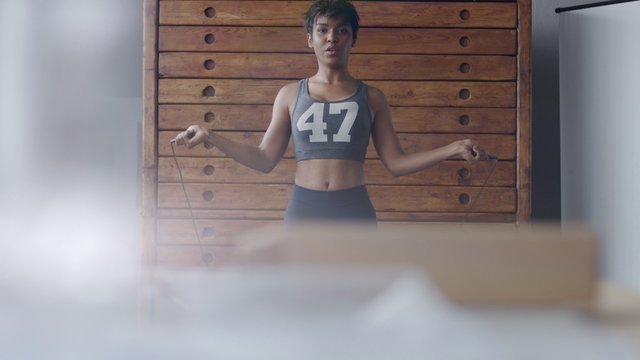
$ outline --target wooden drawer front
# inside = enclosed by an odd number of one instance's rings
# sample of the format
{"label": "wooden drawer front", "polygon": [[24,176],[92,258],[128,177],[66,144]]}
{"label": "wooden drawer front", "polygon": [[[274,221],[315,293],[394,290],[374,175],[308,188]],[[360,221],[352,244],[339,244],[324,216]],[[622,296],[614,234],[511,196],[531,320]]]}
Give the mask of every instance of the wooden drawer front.
{"label": "wooden drawer front", "polygon": [[499,222],[512,223],[516,222],[516,213],[488,213],[475,211],[462,213],[442,212],[419,212],[377,211],[377,215],[378,221],[383,221],[394,222],[399,221],[406,222],[410,221],[415,222],[439,222],[460,223],[462,224],[472,222],[494,223]]}
{"label": "wooden drawer front", "polygon": [[[386,211],[464,212],[470,210],[470,205],[474,204],[472,210],[480,212],[515,212],[516,196],[515,189],[511,188],[486,187],[481,193],[480,197],[476,199],[480,187],[455,186],[451,187],[441,186],[398,186],[370,185],[369,191],[373,203],[377,210]],[[278,209],[285,209],[291,192],[291,186],[287,184],[280,185],[268,184],[197,184],[185,184],[188,197],[192,208],[213,209],[259,209],[263,210]],[[159,183],[158,188],[158,207],[163,208],[186,208],[187,204],[181,184],[171,183]]]}
{"label": "wooden drawer front", "polygon": [[440,187],[418,186],[393,186],[371,185],[368,189],[373,203],[377,211],[425,211],[466,212],[470,210],[477,212],[490,212],[505,213],[516,212],[516,193],[514,188],[497,188],[485,187],[478,198],[480,187]]}
{"label": "wooden drawer front", "polygon": [[[448,106],[471,107],[516,107],[516,84],[512,82],[478,82],[380,81],[369,81],[370,85],[381,89],[385,93],[390,106]],[[267,105],[272,104],[279,89],[290,81],[282,80],[262,80],[244,79],[240,80],[218,79],[161,79],[158,84],[158,101],[163,104],[172,103],[217,104],[260,104]]]}
{"label": "wooden drawer front", "polygon": [[193,245],[189,246],[179,245],[158,245],[156,248],[156,265],[160,266],[175,267],[188,267],[201,266],[203,267],[224,265],[233,261],[233,257],[236,247],[232,246],[215,246],[211,245],[201,246]]}
{"label": "wooden drawer front", "polygon": [[[265,174],[242,165],[230,158],[197,158],[177,157],[184,182],[231,183],[258,183],[293,184],[295,173],[295,160],[291,159],[284,159],[269,173]],[[158,178],[158,182],[179,182],[180,180],[176,163],[173,157],[159,157]]]}
{"label": "wooden drawer front", "polygon": [[[516,146],[515,137],[510,135],[468,134],[428,134],[418,133],[414,134],[406,133],[398,134],[403,149],[408,152],[413,152],[421,150],[427,150],[442,146],[461,139],[472,138],[480,142],[487,151],[501,160],[515,160],[516,150]],[[225,157],[224,153],[216,148],[208,149],[202,146],[195,147],[191,149],[181,146],[174,146],[176,156],[205,157]],[[258,145],[264,135],[260,132],[224,132],[226,137],[249,144]],[[160,156],[172,156],[172,152],[170,143],[170,139],[174,138],[178,132],[174,131],[162,131],[159,135],[159,147],[158,151]],[[371,159],[377,158],[377,154],[371,141],[366,156]],[[293,158],[293,145],[290,143],[285,153],[285,158]]]}
{"label": "wooden drawer front", "polygon": [[157,216],[160,218],[179,218],[183,219],[192,217],[196,218],[239,220],[261,220],[282,221],[284,214],[284,209],[269,210],[251,209],[243,209],[239,210],[231,209],[195,209],[165,208],[157,209]]}
{"label": "wooden drawer front", "polygon": [[[251,231],[270,225],[281,223],[277,221],[255,220],[202,220],[200,219],[195,221],[197,231],[200,238],[201,244],[232,245],[237,237],[244,232]],[[157,244],[162,245],[198,245],[198,238],[195,233],[193,222],[188,219],[159,219],[157,222]]]}
{"label": "wooden drawer front", "polygon": [[[392,107],[391,111],[395,130],[400,133],[411,132],[514,134],[516,129],[516,109],[508,108],[430,108],[429,107]],[[272,105],[195,105],[171,104],[159,106],[159,114],[158,125],[160,130],[182,130],[193,124],[197,124],[216,130],[248,130],[265,131],[271,120]]]}
{"label": "wooden drawer front", "polygon": [[[288,184],[192,184],[186,183],[185,187],[192,208],[215,209],[237,209],[280,210],[285,209],[290,197],[292,186]],[[181,185],[174,183],[158,183],[158,208],[187,208],[188,205]]]}
{"label": "wooden drawer front", "polygon": [[[472,164],[462,161],[445,161],[425,171],[397,178],[393,178],[379,160],[367,160],[365,164],[366,184],[426,185],[457,185],[480,186],[486,182],[486,186],[515,186],[515,165],[514,161],[502,162],[495,163],[485,162],[479,162]],[[293,184],[296,164],[294,159],[283,159],[270,174],[263,174],[239,164],[230,158],[193,158],[179,157],[178,161],[184,182],[215,183],[270,183]],[[180,182],[175,160],[171,158],[161,157],[159,161],[158,178],[159,182]]]}
{"label": "wooden drawer front", "polygon": [[[516,58],[512,56],[430,55],[371,55],[355,54],[350,57],[350,66],[355,77],[362,80],[383,80],[388,79],[409,80],[516,80]],[[298,79],[307,77],[318,69],[314,54],[232,53],[189,53],[171,52],[159,54],[159,78],[233,78]]]}
{"label": "wooden drawer front", "polygon": [[[356,1],[354,3],[362,20],[360,26],[419,27],[451,27],[512,28],[516,26],[516,4],[478,3],[424,3],[370,2]],[[301,27],[302,20],[309,5],[309,1],[160,1],[159,14],[159,24],[182,25],[288,26]]]}
{"label": "wooden drawer front", "polygon": [[[407,28],[362,28],[359,32],[357,44],[353,49],[352,54],[466,54],[489,55],[515,55],[517,50],[516,31],[507,29],[443,29]],[[225,26],[214,27],[210,26],[159,26],[159,48],[160,52],[175,51],[247,52],[288,53],[310,53],[306,40],[306,31],[301,27],[247,27]]]}
{"label": "wooden drawer front", "polygon": [[[379,221],[391,221],[395,222],[400,221],[406,222],[406,221],[471,222],[516,222],[516,217],[515,213],[493,213],[473,211],[469,213],[451,212],[427,212],[405,211],[386,211],[378,210],[377,215]],[[196,209],[191,211],[187,209],[173,208],[166,209],[162,208],[157,210],[158,217],[169,218],[190,218],[192,212],[195,218],[206,218],[229,219],[233,220],[240,219],[256,219],[281,221],[284,214],[284,209],[280,210],[257,210],[253,209],[231,210],[209,209]]]}

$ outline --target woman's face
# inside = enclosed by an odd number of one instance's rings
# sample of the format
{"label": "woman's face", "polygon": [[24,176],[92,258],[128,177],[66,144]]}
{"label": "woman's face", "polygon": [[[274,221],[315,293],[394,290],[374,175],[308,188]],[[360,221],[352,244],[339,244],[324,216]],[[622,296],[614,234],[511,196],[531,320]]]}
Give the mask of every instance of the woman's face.
{"label": "woman's face", "polygon": [[347,64],[350,52],[355,43],[353,37],[353,32],[350,24],[345,22],[343,18],[332,18],[323,16],[316,17],[312,33],[308,34],[308,47],[313,48],[318,61],[326,64],[331,67],[342,66]]}

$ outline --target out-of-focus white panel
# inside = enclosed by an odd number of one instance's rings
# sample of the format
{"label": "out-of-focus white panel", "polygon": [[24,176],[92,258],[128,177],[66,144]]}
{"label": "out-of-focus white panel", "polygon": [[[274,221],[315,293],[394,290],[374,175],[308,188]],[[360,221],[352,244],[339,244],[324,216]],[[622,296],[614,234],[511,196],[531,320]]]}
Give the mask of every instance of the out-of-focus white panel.
{"label": "out-of-focus white panel", "polygon": [[640,175],[640,148],[637,143],[640,132],[640,45],[637,38],[640,33],[640,1],[565,12],[560,14],[560,62],[562,217],[564,222],[589,221],[600,234],[602,241],[603,276],[640,290],[640,192],[638,179]]}

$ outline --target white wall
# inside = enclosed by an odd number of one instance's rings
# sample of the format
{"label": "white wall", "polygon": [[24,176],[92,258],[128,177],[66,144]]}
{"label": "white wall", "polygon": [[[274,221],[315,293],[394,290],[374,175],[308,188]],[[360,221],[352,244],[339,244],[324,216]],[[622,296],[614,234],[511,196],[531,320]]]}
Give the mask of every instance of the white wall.
{"label": "white wall", "polygon": [[[0,273],[3,286],[19,285],[28,290],[40,289],[48,296],[64,296],[78,300],[85,297],[118,298],[114,287],[124,279],[132,279],[137,268],[140,231],[138,198],[139,146],[141,114],[142,2],[129,0],[0,0],[0,180]],[[136,303],[130,290],[121,300]]]}
{"label": "white wall", "polygon": [[631,2],[561,13],[560,18],[560,62],[562,217],[564,222],[587,221],[597,229],[602,240],[602,264],[604,276],[634,288],[640,292],[640,190],[638,186],[640,174],[640,147],[637,142],[640,131],[640,45],[637,40],[640,29],[640,2]]}

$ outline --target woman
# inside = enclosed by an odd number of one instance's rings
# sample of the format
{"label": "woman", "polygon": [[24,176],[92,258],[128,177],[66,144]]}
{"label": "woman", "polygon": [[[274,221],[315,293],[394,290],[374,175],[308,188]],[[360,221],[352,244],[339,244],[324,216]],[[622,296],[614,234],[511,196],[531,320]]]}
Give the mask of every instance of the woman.
{"label": "woman", "polygon": [[259,146],[236,142],[195,124],[171,141],[191,148],[203,142],[207,146],[214,146],[243,165],[266,173],[271,171],[281,159],[289,142],[289,137],[293,137],[296,160],[295,186],[285,216],[285,222],[300,220],[353,220],[375,222],[376,216],[364,183],[364,159],[370,137],[383,164],[393,176],[407,175],[430,167],[446,159],[461,158],[470,162],[487,159],[487,155],[474,140],[466,139],[432,150],[406,154],[402,149],[392,124],[389,105],[383,92],[352,77],[348,69],[349,54],[356,43],[359,26],[359,17],[355,8],[348,0],[318,0],[313,2],[305,16],[308,46],[315,51],[319,71],[310,78],[285,85],[278,93],[274,102],[271,122]]}

